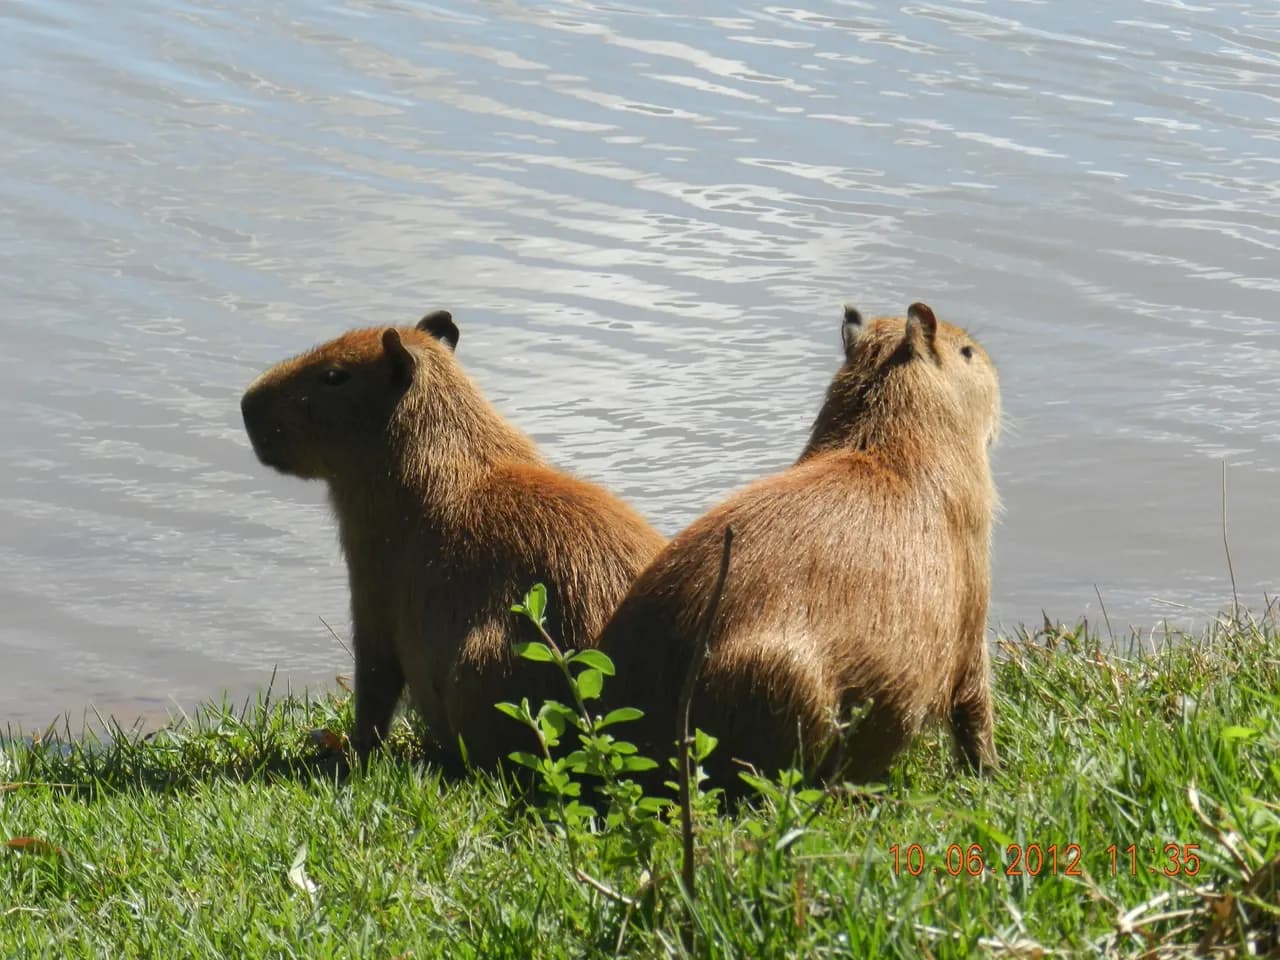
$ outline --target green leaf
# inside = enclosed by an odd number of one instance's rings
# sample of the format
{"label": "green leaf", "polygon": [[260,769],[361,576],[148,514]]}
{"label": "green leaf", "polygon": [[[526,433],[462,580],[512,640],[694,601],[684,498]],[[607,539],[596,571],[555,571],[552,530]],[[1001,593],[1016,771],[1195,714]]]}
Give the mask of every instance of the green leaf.
{"label": "green leaf", "polygon": [[579,822],[589,818],[594,815],[595,811],[589,807],[575,800],[565,806],[564,814],[566,819],[572,822]]}
{"label": "green leaf", "polygon": [[527,609],[527,615],[536,623],[540,625],[543,623],[546,606],[547,594],[546,587],[541,583],[536,583],[526,595],[524,603]]}
{"label": "green leaf", "polygon": [[601,729],[615,723],[633,721],[641,718],[645,715],[642,710],[632,707],[621,707],[611,711],[596,723],[596,728]]}
{"label": "green leaf", "polygon": [[495,703],[495,709],[508,716],[518,721],[523,721],[520,707],[515,704],[508,702]]}
{"label": "green leaf", "polygon": [[673,801],[662,797],[644,796],[638,801],[636,805],[639,809],[652,814],[659,814],[673,805]]}
{"label": "green leaf", "polygon": [[801,828],[793,828],[781,837],[776,843],[774,848],[776,852],[781,852],[787,849],[808,832],[808,830]]}
{"label": "green leaf", "polygon": [[577,714],[570,708],[556,701],[545,701],[537,716],[539,721],[549,725],[557,737],[563,734],[566,728],[570,725],[577,726]]}
{"label": "green leaf", "polygon": [[754,789],[757,793],[766,798],[774,796],[778,791],[772,782],[766,778],[751,774],[744,771],[738,771],[738,775],[740,779]]}
{"label": "green leaf", "polygon": [[606,676],[615,676],[615,668],[611,659],[602,651],[595,649],[585,649],[576,652],[568,658],[571,662],[580,663],[588,667],[596,669]]}
{"label": "green leaf", "polygon": [[697,761],[700,762],[706,759],[714,749],[718,742],[717,738],[704,732],[700,729],[695,730],[694,745],[694,756]]}
{"label": "green leaf", "polygon": [[626,756],[622,758],[621,769],[627,772],[636,772],[658,768],[658,763],[650,758],[641,756]]}
{"label": "green leaf", "polygon": [[1254,728],[1237,725],[1231,725],[1224,727],[1221,731],[1222,738],[1226,740],[1245,739],[1249,739],[1258,735],[1260,731]]}
{"label": "green leaf", "polygon": [[565,728],[565,723],[562,717],[540,713],[537,721],[545,743],[549,747],[554,747],[558,745]]}
{"label": "green leaf", "polygon": [[517,656],[536,662],[555,662],[555,656],[551,649],[544,643],[537,641],[514,643],[514,650]]}
{"label": "green leaf", "polygon": [[518,765],[523,766],[536,771],[542,768],[543,762],[543,758],[527,752],[521,751],[516,751],[509,754],[509,758]]}
{"label": "green leaf", "polygon": [[604,674],[596,669],[588,669],[579,674],[574,680],[580,697],[584,700],[598,698],[603,688]]}
{"label": "green leaf", "polygon": [[547,786],[554,788],[557,793],[563,796],[570,795],[577,795],[580,789],[580,785],[572,779],[561,764],[556,763],[553,768],[545,773],[545,782]]}

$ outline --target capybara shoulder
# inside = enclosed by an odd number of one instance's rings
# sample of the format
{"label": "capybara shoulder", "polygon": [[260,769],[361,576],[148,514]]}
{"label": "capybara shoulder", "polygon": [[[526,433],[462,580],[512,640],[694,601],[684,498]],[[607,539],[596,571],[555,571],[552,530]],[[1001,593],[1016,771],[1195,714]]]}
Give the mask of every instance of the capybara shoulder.
{"label": "capybara shoulder", "polygon": [[531,439],[503,418],[455,360],[459,329],[448,311],[434,311],[414,326],[357,329],[272,368],[252,383],[242,399],[243,422],[260,461],[288,474],[327,482],[349,573],[355,661],[356,749],[362,757],[381,739],[405,686],[443,761],[489,765],[514,749],[527,748],[522,728],[493,709],[499,701],[563,696],[556,671],[512,657],[512,642],[529,639],[530,627],[509,609],[535,581],[548,587],[550,624],[571,646],[589,646],[632,581],[664,541],[631,507],[601,487],[557,470],[546,462]]}
{"label": "capybara shoulder", "polygon": [[638,578],[606,628],[600,643],[619,665],[615,688],[647,711],[637,735],[646,748],[669,757],[676,734],[676,699],[702,641],[728,526],[735,532],[727,579],[707,636],[708,654],[694,698],[694,723],[720,739],[708,771],[731,795],[742,790],[736,772],[743,762],[771,774],[797,763],[819,778],[874,779],[931,717],[949,721],[962,757],[974,766],[994,764],[985,626],[989,589],[989,543],[995,497],[987,456],[1001,417],[998,378],[989,356],[965,330],[939,321],[926,305],[917,303],[902,317],[865,318],[847,306],[841,328],[845,359],[814,422],[808,443],[795,466],[745,487],[678,534]]}

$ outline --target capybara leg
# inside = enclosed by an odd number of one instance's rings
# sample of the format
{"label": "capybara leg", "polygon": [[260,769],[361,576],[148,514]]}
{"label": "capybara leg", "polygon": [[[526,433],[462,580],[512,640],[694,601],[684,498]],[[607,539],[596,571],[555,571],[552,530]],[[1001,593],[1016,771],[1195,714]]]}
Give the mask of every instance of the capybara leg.
{"label": "capybara leg", "polygon": [[950,715],[950,725],[959,758],[971,769],[978,772],[989,771],[999,766],[993,736],[993,713],[986,648],[984,643],[980,655],[963,674],[953,697]]}
{"label": "capybara leg", "polygon": [[874,782],[882,779],[894,759],[908,743],[915,731],[911,717],[892,705],[875,705],[855,711],[855,707],[863,707],[856,700],[845,704],[844,716],[851,718],[831,751],[824,768],[819,771],[820,778],[826,782],[860,784]]}
{"label": "capybara leg", "polygon": [[357,757],[362,763],[382,740],[388,730],[391,717],[404,686],[404,674],[398,659],[389,648],[380,649],[360,644],[358,637],[355,646],[355,729],[353,743]]}
{"label": "capybara leg", "polygon": [[751,674],[725,669],[700,689],[693,705],[695,725],[718,738],[718,744],[704,765],[713,785],[723,787],[727,801],[753,796],[754,789],[741,779],[744,771],[773,780],[782,770],[797,769],[813,777],[832,743],[834,710],[828,708],[828,694],[814,677],[779,664],[770,672],[771,687],[755,683]]}

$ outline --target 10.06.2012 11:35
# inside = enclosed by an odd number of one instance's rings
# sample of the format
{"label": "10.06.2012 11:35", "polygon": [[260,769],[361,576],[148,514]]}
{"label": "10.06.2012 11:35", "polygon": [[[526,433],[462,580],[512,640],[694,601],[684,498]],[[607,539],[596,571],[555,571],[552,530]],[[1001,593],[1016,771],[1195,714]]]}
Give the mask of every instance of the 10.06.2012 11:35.
{"label": "10.06.2012 11:35", "polygon": [[[929,864],[930,857],[920,843],[905,845],[893,844],[889,849],[895,875],[920,876],[924,873],[979,876],[989,872],[1002,872],[1007,876],[1083,876],[1083,854],[1081,845],[1074,843],[1065,844],[1013,843],[1006,846],[1002,855],[992,858],[981,843],[947,845],[938,862]],[[1143,862],[1139,855],[1144,851],[1132,843],[1122,848],[1114,842],[1105,848],[1106,866],[1113,877],[1125,873],[1135,877],[1142,869],[1151,874],[1162,873],[1168,876],[1194,876],[1200,871],[1199,844],[1182,844],[1168,842],[1159,847],[1153,845],[1145,849],[1152,862]]]}

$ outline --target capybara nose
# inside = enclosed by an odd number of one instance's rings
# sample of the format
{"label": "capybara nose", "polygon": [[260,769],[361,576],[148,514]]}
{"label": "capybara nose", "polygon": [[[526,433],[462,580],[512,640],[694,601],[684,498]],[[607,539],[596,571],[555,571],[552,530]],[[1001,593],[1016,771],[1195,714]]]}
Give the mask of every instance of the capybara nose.
{"label": "capybara nose", "polygon": [[253,386],[252,386],[243,394],[241,402],[241,407],[242,415],[247,422],[254,416],[255,412],[261,408],[263,399],[263,391]]}
{"label": "capybara nose", "polygon": [[244,394],[241,401],[241,409],[244,425],[251,438],[255,440],[259,438],[264,431],[264,420],[267,403],[266,391],[256,387],[251,387]]}
{"label": "capybara nose", "polygon": [[253,450],[260,461],[267,465],[280,469],[280,463],[276,449],[280,439],[280,425],[273,420],[270,392],[254,385],[249,388],[243,396],[241,402],[241,409],[244,425]]}

